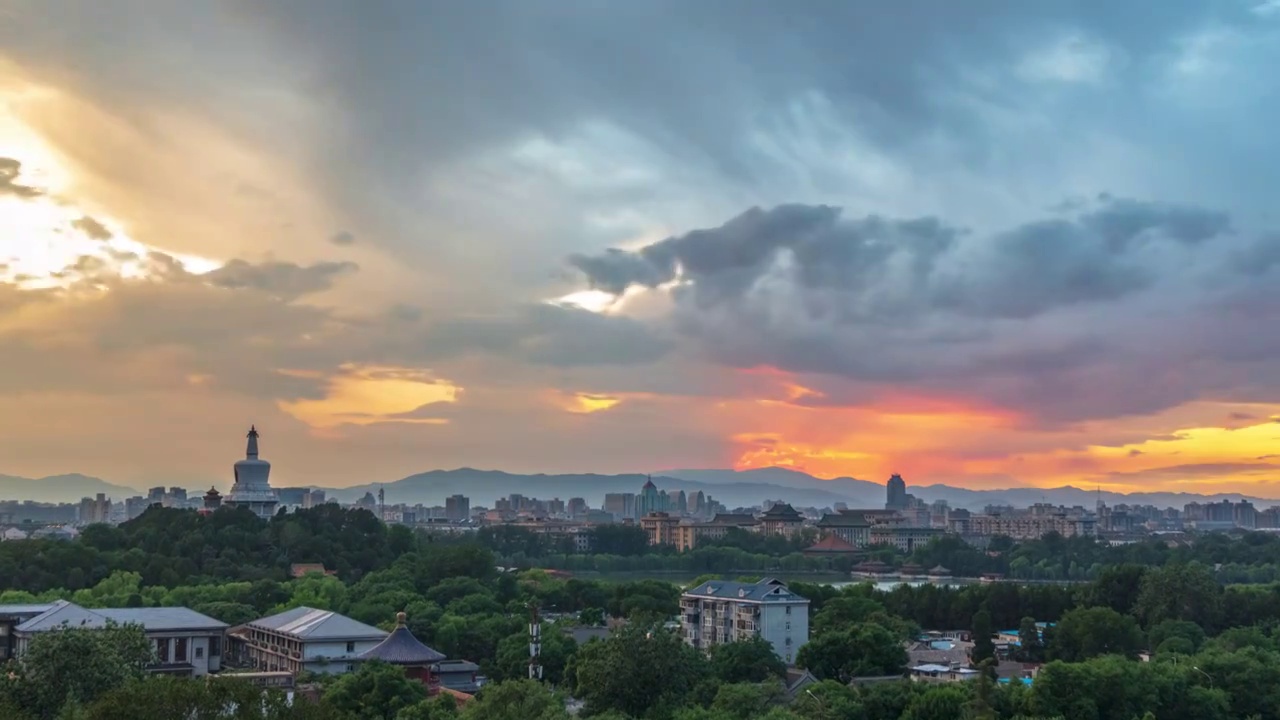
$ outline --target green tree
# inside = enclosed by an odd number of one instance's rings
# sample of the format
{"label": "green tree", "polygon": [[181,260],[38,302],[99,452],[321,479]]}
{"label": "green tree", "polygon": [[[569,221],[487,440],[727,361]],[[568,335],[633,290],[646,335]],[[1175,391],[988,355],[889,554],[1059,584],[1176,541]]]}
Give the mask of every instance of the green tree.
{"label": "green tree", "polygon": [[851,625],[867,621],[871,614],[884,611],[884,605],[865,596],[853,595],[843,595],[829,601],[813,616],[812,631],[813,635],[819,635],[831,630],[844,629]]}
{"label": "green tree", "polygon": [[1122,615],[1107,607],[1075,608],[1066,613],[1055,626],[1048,652],[1050,659],[1078,662],[1101,655],[1114,654],[1135,659],[1143,644],[1142,634],[1132,617]]}
{"label": "green tree", "polygon": [[496,683],[483,688],[474,701],[467,704],[461,714],[462,720],[565,720],[569,717],[563,699],[538,682],[524,679]]}
{"label": "green tree", "polygon": [[[565,668],[569,660],[577,650],[577,645],[573,638],[559,629],[555,624],[544,624],[540,660],[543,670],[543,679],[554,686],[563,682]],[[496,679],[503,680],[528,679],[529,647],[527,630],[523,629],[504,638],[498,643],[494,665]]]}
{"label": "green tree", "polygon": [[30,641],[21,663],[17,665],[15,683],[20,704],[39,717],[51,717],[68,704],[86,706],[105,693],[135,679],[141,678],[147,665],[153,661],[153,648],[139,625],[109,625],[104,628],[65,627],[35,634]]}
{"label": "green tree", "polygon": [[377,661],[361,663],[356,671],[343,675],[329,685],[323,696],[323,703],[344,716],[356,720],[395,720],[398,713],[421,702],[427,695],[426,686],[405,676],[404,668]]}
{"label": "green tree", "polygon": [[674,634],[659,628],[642,627],[633,623],[603,640],[595,640],[582,646],[575,657],[576,693],[586,704],[586,710],[592,714],[612,709],[638,717],[658,706],[673,708],[683,705],[698,684],[710,674],[706,660]]}
{"label": "green tree", "polygon": [[1210,570],[1202,564],[1194,563],[1171,565],[1150,570],[1142,578],[1140,591],[1135,606],[1135,613],[1143,622],[1146,627],[1153,627],[1166,620],[1183,620],[1193,622],[1204,628],[1216,628],[1222,611],[1221,603],[1222,589]]}
{"label": "green tree", "polygon": [[971,663],[977,665],[988,659],[993,659],[995,655],[994,643],[992,637],[994,631],[990,614],[986,609],[982,609],[973,615],[970,626],[974,645],[971,652]]}
{"label": "green tree", "polygon": [[758,637],[747,640],[717,645],[712,647],[709,656],[712,673],[722,683],[759,683],[771,678],[783,678],[786,672],[786,665],[775,653],[772,644]]}
{"label": "green tree", "polygon": [[1190,652],[1194,653],[1204,644],[1206,637],[1203,629],[1194,622],[1183,620],[1165,620],[1152,627],[1148,634],[1149,639],[1148,648],[1157,649],[1169,639],[1178,638],[1185,640],[1187,645],[1191,648]]}
{"label": "green tree", "polygon": [[442,693],[433,698],[429,698],[402,710],[396,715],[396,720],[458,720],[460,713],[456,699],[447,693]]}
{"label": "green tree", "polygon": [[900,720],[954,720],[963,716],[970,699],[970,693],[964,688],[948,685],[933,685],[912,697]]}
{"label": "green tree", "polygon": [[316,705],[299,696],[291,702],[279,691],[265,691],[247,682],[225,679],[209,682],[193,681],[189,679],[163,676],[151,676],[131,681],[108,693],[84,710],[84,720],[119,720],[123,718],[190,718],[200,720],[228,717],[228,708],[235,708],[234,719],[273,720],[339,720],[333,709]]}
{"label": "green tree", "polygon": [[856,677],[895,675],[901,674],[908,659],[903,645],[891,632],[876,624],[866,623],[843,631],[833,631],[812,639],[800,649],[796,661],[797,665],[807,668],[819,679],[836,679],[846,681]]}
{"label": "green tree", "polygon": [[776,679],[769,682],[761,683],[750,682],[721,684],[712,703],[712,710],[726,713],[729,717],[740,718],[756,717],[763,714],[773,707],[781,705],[786,699],[785,687]]}
{"label": "green tree", "polygon": [[1041,662],[1044,658],[1044,650],[1039,627],[1034,619],[1030,617],[1024,617],[1021,621],[1019,629],[1019,645],[1018,656],[1024,662]]}

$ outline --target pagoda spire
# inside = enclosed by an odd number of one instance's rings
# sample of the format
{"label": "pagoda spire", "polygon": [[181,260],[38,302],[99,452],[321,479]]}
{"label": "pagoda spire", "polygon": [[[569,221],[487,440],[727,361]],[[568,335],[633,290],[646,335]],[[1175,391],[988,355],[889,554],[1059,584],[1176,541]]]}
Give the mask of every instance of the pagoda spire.
{"label": "pagoda spire", "polygon": [[258,447],[258,440],[259,434],[256,430],[256,426],[252,425],[247,435],[247,443],[246,458],[251,459],[257,459],[259,454]]}

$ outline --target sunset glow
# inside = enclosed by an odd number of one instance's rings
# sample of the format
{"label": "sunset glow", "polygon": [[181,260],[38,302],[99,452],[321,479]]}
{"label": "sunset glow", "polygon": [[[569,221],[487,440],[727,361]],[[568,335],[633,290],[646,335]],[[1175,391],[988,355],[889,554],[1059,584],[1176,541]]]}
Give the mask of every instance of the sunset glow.
{"label": "sunset glow", "polygon": [[449,423],[446,418],[425,415],[409,417],[405,415],[434,404],[451,404],[457,402],[462,390],[447,381],[435,378],[430,373],[413,369],[348,365],[343,367],[341,374],[328,379],[326,397],[318,400],[302,400],[280,403],[281,409],[314,428],[326,429],[346,425],[368,425],[391,422],[410,424],[437,425]]}
{"label": "sunset glow", "polygon": [[[975,11],[941,2],[931,27],[798,25],[796,42],[772,43],[788,12],[778,8],[720,18],[713,7],[674,53],[653,53],[630,38],[671,36],[667,13],[614,13],[596,3],[575,4],[575,43],[551,32],[564,18],[543,8],[503,30],[499,53],[470,53],[491,39],[483,12],[458,2],[456,29],[414,4],[397,17],[403,36],[316,6],[313,22],[293,22],[286,7],[206,12],[181,3],[113,9],[111,43],[101,43],[103,15],[24,2],[4,18],[18,28],[0,51],[0,441],[0,474],[30,477],[78,472],[145,486],[157,477],[225,477],[222,438],[253,422],[268,430],[279,462],[315,484],[358,485],[449,466],[535,472],[641,473],[676,468],[795,468],[815,475],[982,488],[1021,486],[1248,493],[1280,499],[1280,334],[1280,230],[1270,193],[1280,154],[1264,119],[1280,112],[1264,71],[1280,62],[1274,16],[1164,12],[1136,32],[1114,14],[1055,13],[1017,3],[1017,23],[970,22]],[[916,31],[969,27],[951,43]],[[466,77],[422,68],[471,67]]]}

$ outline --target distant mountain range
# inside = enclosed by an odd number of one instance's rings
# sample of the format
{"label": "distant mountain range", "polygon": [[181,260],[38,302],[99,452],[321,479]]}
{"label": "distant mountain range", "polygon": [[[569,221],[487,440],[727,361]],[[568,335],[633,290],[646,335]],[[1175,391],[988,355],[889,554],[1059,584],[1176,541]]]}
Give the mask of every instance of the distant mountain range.
{"label": "distant mountain range", "polygon": [[[597,474],[520,475],[498,471],[465,468],[424,472],[391,482],[360,485],[346,488],[324,488],[329,496],[347,503],[384,488],[387,503],[441,505],[449,494],[467,495],[473,505],[491,506],[497,498],[518,494],[541,499],[583,497],[592,507],[600,507],[606,493],[638,493],[647,476],[642,474],[601,475]],[[707,493],[730,508],[759,505],[766,500],[782,500],[799,507],[831,507],[841,502],[855,508],[883,508],[886,493],[883,484],[847,477],[824,480],[801,472],[777,467],[742,471],[719,469],[673,469],[651,475],[660,490]],[[980,510],[987,505],[1028,506],[1037,502],[1092,507],[1100,495],[1095,491],[1072,487],[974,490],[943,485],[908,486],[908,492],[929,502],[944,500],[952,507]],[[34,500],[44,502],[75,502],[102,492],[116,500],[143,493],[136,489],[114,484],[93,477],[75,474],[32,479],[0,475],[0,500]],[[1233,493],[1208,495],[1161,492],[1126,494],[1103,491],[1100,497],[1110,505],[1122,503],[1177,507],[1195,501],[1245,498],[1264,508],[1280,502]]]}
{"label": "distant mountain range", "polygon": [[29,500],[54,503],[78,502],[85,497],[92,497],[101,492],[112,498],[119,499],[140,494],[137,489],[112,484],[98,478],[77,474],[67,474],[33,479],[4,475],[0,475],[0,500]]}

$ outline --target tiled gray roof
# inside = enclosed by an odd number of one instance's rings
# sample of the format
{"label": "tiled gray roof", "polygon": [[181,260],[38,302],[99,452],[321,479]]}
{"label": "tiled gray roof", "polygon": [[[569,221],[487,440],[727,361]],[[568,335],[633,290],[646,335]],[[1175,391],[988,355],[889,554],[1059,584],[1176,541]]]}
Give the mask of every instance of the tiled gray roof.
{"label": "tiled gray roof", "polygon": [[35,615],[45,612],[53,607],[54,603],[41,603],[37,604],[14,604],[0,605],[0,616]]}
{"label": "tiled gray roof", "polygon": [[388,663],[402,665],[423,665],[447,659],[444,654],[422,643],[404,626],[400,625],[378,645],[360,655],[360,660],[380,660]]}
{"label": "tiled gray roof", "polygon": [[716,580],[708,581],[688,590],[684,594],[699,597],[726,600],[748,600],[760,602],[807,602],[807,599],[792,592],[776,579],[766,577],[756,583],[746,583]]}
{"label": "tiled gray roof", "polygon": [[170,630],[199,630],[220,631],[228,628],[227,624],[184,607],[86,609],[76,604],[61,600],[48,606],[46,610],[18,625],[15,629],[22,632],[37,632],[55,629],[61,626],[94,628],[105,627],[108,623],[141,625],[146,631],[159,632]]}
{"label": "tiled gray roof", "polygon": [[314,641],[319,640],[384,639],[388,633],[377,628],[357,621],[332,611],[314,609],[307,607],[299,607],[271,616],[252,621],[249,626],[272,630],[299,638]]}
{"label": "tiled gray roof", "polygon": [[48,610],[25,621],[14,629],[19,632],[37,632],[55,629],[61,626],[95,628],[102,627],[107,624],[107,618],[68,601],[61,600],[54,603]]}
{"label": "tiled gray roof", "polygon": [[147,631],[158,632],[169,630],[198,630],[221,631],[228,628],[228,624],[185,607],[156,607],[154,608],[119,608],[93,609],[92,612],[102,615],[119,624],[139,624]]}

